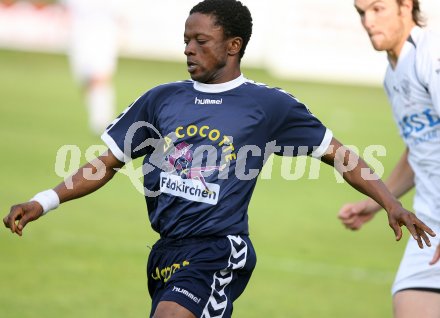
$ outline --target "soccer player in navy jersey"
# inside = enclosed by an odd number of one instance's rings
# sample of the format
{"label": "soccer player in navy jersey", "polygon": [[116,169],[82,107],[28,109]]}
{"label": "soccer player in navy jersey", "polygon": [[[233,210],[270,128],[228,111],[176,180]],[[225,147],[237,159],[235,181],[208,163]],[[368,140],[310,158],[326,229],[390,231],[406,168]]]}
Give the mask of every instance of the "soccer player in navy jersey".
{"label": "soccer player in navy jersey", "polygon": [[[436,235],[433,231],[403,207],[390,193],[378,178],[363,179],[362,171],[370,171],[366,163],[335,139],[330,131],[296,99],[284,91],[250,81],[241,74],[240,63],[252,32],[252,20],[249,10],[238,0],[205,0],[193,7],[186,21],[184,37],[187,68],[192,80],[160,85],[143,94],[110,125],[102,137],[109,148],[107,152],[84,166],[72,176],[70,190],[64,182],[53,189],[40,192],[28,202],[14,206],[4,220],[5,225],[14,233],[21,235],[26,224],[38,218],[61,203],[89,194],[107,183],[120,168],[134,158],[144,157],[144,188],[149,217],[153,229],[161,235],[150,253],[147,268],[149,292],[152,298],[151,318],[231,317],[233,302],[245,289],[256,263],[256,256],[248,232],[248,205],[259,173],[267,156],[272,153],[279,155],[308,155],[318,158],[337,169],[352,186],[376,200],[386,210],[397,239],[401,238],[401,225],[405,225],[422,248],[423,244],[430,245],[428,235]],[[91,170],[104,177],[96,181],[85,176]],[[351,158],[355,158],[357,163],[352,169],[346,169]]]}
{"label": "soccer player in navy jersey", "polygon": [[[393,195],[400,197],[415,187],[414,210],[419,218],[431,226],[434,231],[440,231],[440,68],[440,35],[423,28],[419,0],[355,0],[355,7],[360,16],[362,24],[366,31],[374,48],[379,51],[386,51],[389,63],[384,80],[384,86],[393,111],[394,120],[400,129],[400,133],[406,146],[401,157],[385,183]],[[440,318],[440,241],[437,236],[433,241],[438,249],[419,249],[413,241],[409,240],[392,288],[394,313],[394,317],[399,318],[413,317]],[[342,221],[348,228],[356,230],[374,217],[381,207],[371,199],[342,206],[339,215]]]}

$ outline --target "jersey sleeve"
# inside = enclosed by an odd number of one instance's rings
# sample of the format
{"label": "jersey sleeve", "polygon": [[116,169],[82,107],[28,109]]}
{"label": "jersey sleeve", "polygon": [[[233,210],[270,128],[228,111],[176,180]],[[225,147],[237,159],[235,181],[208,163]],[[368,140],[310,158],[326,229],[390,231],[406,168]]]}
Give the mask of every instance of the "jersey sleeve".
{"label": "jersey sleeve", "polygon": [[160,134],[154,125],[154,118],[149,93],[147,93],[140,97],[121,113],[110,125],[106,130],[101,137],[102,139],[119,161],[123,162],[127,162],[150,153],[154,150],[154,145],[160,138]]}
{"label": "jersey sleeve", "polygon": [[440,36],[431,32],[429,38],[423,44],[419,49],[417,61],[417,68],[418,76],[430,95],[434,108],[440,116]]}
{"label": "jersey sleeve", "polygon": [[[272,126],[273,127],[272,138],[276,141],[276,145],[281,146],[281,150],[274,153],[278,155],[291,155],[295,156],[302,155],[309,155],[316,158],[320,157],[327,151],[333,136],[332,132],[323,125],[319,119],[315,117],[305,105],[289,94],[287,94],[279,100],[279,110]],[[287,151],[288,146],[291,150]]]}

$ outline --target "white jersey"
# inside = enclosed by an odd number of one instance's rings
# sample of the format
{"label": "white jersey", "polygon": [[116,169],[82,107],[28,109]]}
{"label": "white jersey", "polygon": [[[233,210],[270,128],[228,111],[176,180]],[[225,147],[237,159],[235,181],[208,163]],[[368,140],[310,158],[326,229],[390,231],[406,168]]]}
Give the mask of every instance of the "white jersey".
{"label": "white jersey", "polygon": [[123,2],[122,0],[63,0],[70,14],[71,34],[69,52],[70,60],[73,71],[76,77],[80,80],[87,80],[91,77],[96,76],[110,76],[114,73],[117,64],[118,42],[118,36],[117,21],[119,9]]}
{"label": "white jersey", "polygon": [[409,162],[415,174],[415,186],[416,192],[414,200],[414,211],[424,220],[428,219],[440,222],[440,36],[419,27],[414,27],[400,54],[397,65],[394,70],[389,64],[386,74],[384,84],[393,112],[395,120],[399,127],[401,135],[409,150]]}

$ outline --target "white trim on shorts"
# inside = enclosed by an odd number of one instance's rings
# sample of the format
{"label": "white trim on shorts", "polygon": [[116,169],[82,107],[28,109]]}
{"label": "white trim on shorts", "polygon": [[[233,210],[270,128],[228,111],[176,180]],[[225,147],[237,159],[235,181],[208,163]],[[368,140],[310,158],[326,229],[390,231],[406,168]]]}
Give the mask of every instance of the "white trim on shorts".
{"label": "white trim on shorts", "polygon": [[[215,273],[213,277],[212,289],[211,294],[202,313],[201,318],[222,318],[228,305],[228,299],[225,293],[225,288],[232,282],[234,271],[244,267],[247,261],[248,249],[247,243],[239,236],[228,235],[227,238],[229,239],[231,246],[231,254],[228,263],[228,267]],[[216,300],[220,298],[224,301],[219,302]]]}

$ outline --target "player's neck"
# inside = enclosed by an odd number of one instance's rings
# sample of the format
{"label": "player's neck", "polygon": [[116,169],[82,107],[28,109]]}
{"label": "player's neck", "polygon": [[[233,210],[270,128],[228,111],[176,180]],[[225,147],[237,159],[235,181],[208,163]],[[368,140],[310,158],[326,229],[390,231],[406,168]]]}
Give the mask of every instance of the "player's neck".
{"label": "player's neck", "polygon": [[394,69],[397,65],[400,54],[405,43],[409,37],[413,28],[417,25],[411,19],[411,22],[409,23],[404,24],[404,30],[401,37],[399,38],[399,42],[393,47],[391,49],[387,50],[387,54],[389,62],[392,68]]}

